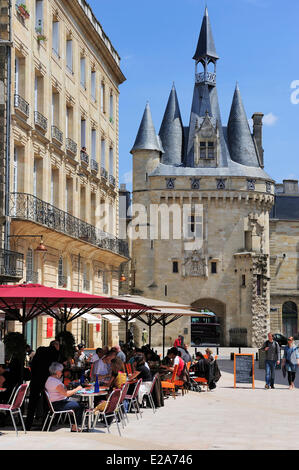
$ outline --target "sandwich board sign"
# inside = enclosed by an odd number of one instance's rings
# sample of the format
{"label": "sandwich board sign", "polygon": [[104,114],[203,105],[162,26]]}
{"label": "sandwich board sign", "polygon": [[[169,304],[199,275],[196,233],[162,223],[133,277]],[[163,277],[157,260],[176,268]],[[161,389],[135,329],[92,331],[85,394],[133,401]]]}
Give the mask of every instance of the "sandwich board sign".
{"label": "sandwich board sign", "polygon": [[255,388],[254,377],[254,367],[255,363],[254,354],[234,354],[234,388],[236,388],[238,384],[251,384],[253,389]]}

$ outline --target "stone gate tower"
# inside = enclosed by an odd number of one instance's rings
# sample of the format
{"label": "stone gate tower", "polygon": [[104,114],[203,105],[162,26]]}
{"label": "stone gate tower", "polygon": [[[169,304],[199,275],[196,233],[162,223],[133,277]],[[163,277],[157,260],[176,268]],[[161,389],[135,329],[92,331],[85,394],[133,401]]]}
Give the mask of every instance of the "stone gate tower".
{"label": "stone gate tower", "polygon": [[[223,126],[218,102],[216,69],[219,58],[216,51],[207,9],[206,9],[195,54],[195,84],[189,126],[183,126],[176,90],[173,85],[169,98],[159,134],[155,130],[148,103],[145,110],[136,140],[131,151],[133,158],[133,204],[141,204],[146,208],[147,220],[139,218],[132,246],[132,257],[136,291],[148,297],[182,303],[191,304],[195,310],[208,309],[217,314],[221,325],[221,344],[226,345],[241,344],[251,346],[259,346],[266,336],[270,323],[269,232],[269,214],[274,201],[274,182],[264,171],[264,158],[262,144],[262,113],[253,114],[253,134],[251,132],[238,85],[236,87],[227,126]],[[180,332],[185,334],[185,341],[190,343],[190,319],[174,324],[168,335],[169,340]],[[153,231],[153,206],[159,209],[161,218],[160,231]],[[156,345],[160,344],[161,331],[157,328],[154,336]],[[173,237],[178,225],[181,221],[181,238]],[[162,231],[170,224],[169,238],[162,235]]]}

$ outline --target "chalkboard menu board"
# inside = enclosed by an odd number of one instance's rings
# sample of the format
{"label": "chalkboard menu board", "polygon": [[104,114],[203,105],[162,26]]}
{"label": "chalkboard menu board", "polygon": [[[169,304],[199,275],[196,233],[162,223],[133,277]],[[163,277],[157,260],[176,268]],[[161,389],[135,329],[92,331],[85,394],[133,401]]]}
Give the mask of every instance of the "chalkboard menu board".
{"label": "chalkboard menu board", "polygon": [[242,384],[251,384],[254,389],[254,354],[234,354],[234,387],[237,383]]}

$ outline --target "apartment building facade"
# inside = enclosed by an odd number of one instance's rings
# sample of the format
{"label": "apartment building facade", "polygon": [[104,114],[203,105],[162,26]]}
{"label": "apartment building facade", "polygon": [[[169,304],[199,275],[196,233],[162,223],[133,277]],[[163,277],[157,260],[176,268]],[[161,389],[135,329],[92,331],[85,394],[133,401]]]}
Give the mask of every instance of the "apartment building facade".
{"label": "apartment building facade", "polygon": [[[3,236],[7,241],[7,248],[22,255],[24,269],[1,281],[36,283],[99,295],[118,295],[120,265],[128,258],[127,242],[118,239],[118,184],[119,86],[125,79],[120,67],[120,57],[85,0],[13,0],[11,7],[12,42],[11,53],[11,109],[8,184],[6,223]],[[97,346],[103,341],[111,343],[117,340],[117,323],[99,319],[100,328],[82,319],[69,326],[78,341],[86,341],[90,347]],[[27,326],[27,341],[35,345],[48,343],[52,338],[47,327],[47,318],[40,318]],[[39,251],[41,241],[47,251]],[[60,328],[57,324],[53,331],[53,337]],[[8,328],[17,328],[15,324]]]}

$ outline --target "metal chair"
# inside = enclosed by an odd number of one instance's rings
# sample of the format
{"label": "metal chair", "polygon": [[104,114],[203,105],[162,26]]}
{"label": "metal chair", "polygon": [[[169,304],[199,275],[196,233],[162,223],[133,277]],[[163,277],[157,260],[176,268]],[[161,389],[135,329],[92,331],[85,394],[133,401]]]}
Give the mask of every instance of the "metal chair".
{"label": "metal chair", "polygon": [[142,379],[139,379],[136,384],[133,392],[132,395],[126,395],[125,400],[128,400],[129,402],[129,407],[128,412],[130,412],[132,408],[132,406],[134,406],[134,410],[138,421],[138,413],[142,419],[142,416],[140,408],[138,401],[138,394],[142,381]]}
{"label": "metal chair", "polygon": [[156,410],[154,402],[152,395],[154,390],[155,384],[159,375],[157,372],[154,377],[152,383],[152,385],[150,391],[144,394],[144,397],[148,397],[148,399],[152,409],[153,409],[153,413],[157,412],[156,411]]}
{"label": "metal chair", "polygon": [[122,421],[123,427],[124,429],[124,424],[129,423],[128,415],[127,414],[124,404],[124,402],[126,398],[129,386],[130,385],[129,382],[126,382],[123,386],[121,390],[121,395],[119,405],[119,409]]}
{"label": "metal chair", "polygon": [[13,423],[13,425],[17,435],[18,437],[18,431],[14,417],[14,414],[18,414],[20,418],[24,432],[26,433],[26,430],[21,410],[28,387],[28,384],[23,384],[21,385],[20,385],[15,393],[11,403],[5,404],[0,404],[0,412],[9,412]]}
{"label": "metal chair", "polygon": [[72,415],[74,419],[74,424],[76,425],[77,431],[78,429],[75,413],[74,410],[70,410],[56,411],[54,409],[51,401],[50,400],[49,395],[47,391],[45,391],[45,393],[49,407],[49,410],[44,422],[42,430],[43,432],[45,428],[49,417],[50,419],[49,424],[47,430],[48,433],[50,429],[54,418],[54,417],[58,415],[60,419],[63,416],[68,416],[70,425],[70,427],[72,426],[71,417]]}
{"label": "metal chair", "polygon": [[[101,418],[103,418],[109,433],[111,432],[110,429],[111,422],[107,422],[109,418],[115,419],[120,437],[121,435],[119,421],[121,421],[121,417],[119,411],[119,405],[121,397],[122,390],[116,388],[110,395],[106,403],[105,407],[103,411],[96,412],[96,418],[93,423],[93,429],[95,426],[97,421]],[[86,416],[91,413],[94,415],[95,414],[93,410],[86,410],[83,417],[82,426],[82,430],[85,420]]]}

